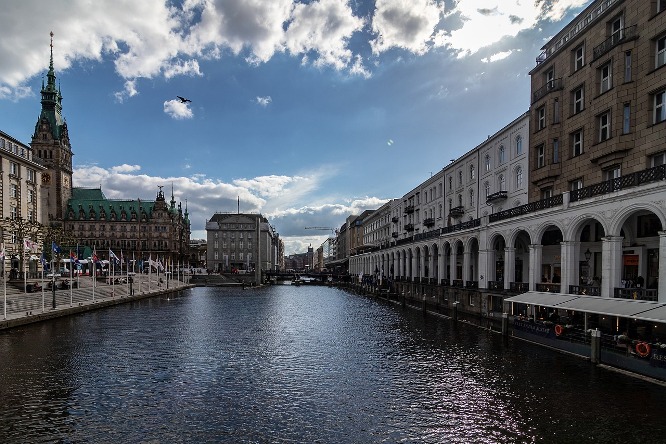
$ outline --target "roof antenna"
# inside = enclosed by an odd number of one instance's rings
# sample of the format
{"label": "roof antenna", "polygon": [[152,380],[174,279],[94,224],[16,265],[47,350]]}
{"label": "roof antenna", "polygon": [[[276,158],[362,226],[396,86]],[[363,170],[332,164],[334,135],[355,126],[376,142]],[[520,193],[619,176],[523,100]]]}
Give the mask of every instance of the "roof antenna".
{"label": "roof antenna", "polygon": [[240,198],[238,195],[238,208],[237,213],[240,214]]}

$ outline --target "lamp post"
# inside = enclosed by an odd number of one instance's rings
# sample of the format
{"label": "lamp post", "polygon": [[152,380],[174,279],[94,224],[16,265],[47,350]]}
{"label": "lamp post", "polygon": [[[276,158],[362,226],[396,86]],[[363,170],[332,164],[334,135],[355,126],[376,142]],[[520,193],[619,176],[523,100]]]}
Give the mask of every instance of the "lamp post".
{"label": "lamp post", "polygon": [[[62,257],[62,247],[65,245],[72,245],[75,243],[72,237],[64,231],[64,227],[54,224],[44,228],[44,236],[45,250],[48,249],[50,251],[52,267],[51,280],[52,302],[52,309],[56,308],[56,264],[59,264]],[[70,261],[70,267],[74,266]],[[71,281],[68,285],[72,285]]]}
{"label": "lamp post", "polygon": [[20,257],[21,261],[19,268],[23,270],[24,292],[27,292],[27,273],[25,269],[25,260],[29,259],[31,253],[37,251],[44,233],[43,226],[39,223],[32,220],[16,216],[0,218],[0,227],[2,230],[3,238],[6,242],[6,249],[13,256]]}

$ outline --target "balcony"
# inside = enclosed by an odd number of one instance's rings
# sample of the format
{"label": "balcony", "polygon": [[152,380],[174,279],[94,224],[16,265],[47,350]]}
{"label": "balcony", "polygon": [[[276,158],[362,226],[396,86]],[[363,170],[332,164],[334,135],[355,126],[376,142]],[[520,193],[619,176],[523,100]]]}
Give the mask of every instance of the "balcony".
{"label": "balcony", "polygon": [[412,223],[410,223],[405,225],[405,229],[407,232],[411,232],[414,231],[414,224]]}
{"label": "balcony", "polygon": [[525,293],[525,292],[529,291],[529,283],[523,282],[510,282],[510,292],[515,293]]}
{"label": "balcony", "polygon": [[593,48],[593,62],[605,54],[609,52],[611,49],[620,44],[638,37],[637,33],[637,29],[636,25],[634,25],[629,27],[622,29],[615,33],[610,37],[600,44]]}
{"label": "balcony", "polygon": [[489,215],[489,222],[494,222],[499,221],[542,210],[555,207],[563,204],[563,197],[561,194],[556,196],[522,205],[518,207],[512,208]]}
{"label": "balcony", "polygon": [[643,184],[658,181],[666,179],[666,165],[661,165],[652,168],[622,176],[618,178],[606,181],[572,191],[570,193],[570,201],[573,202],[588,198],[613,192],[628,188],[639,186]]}
{"label": "balcony", "polygon": [[397,238],[399,237],[399,233],[397,232],[392,232],[392,236],[393,238]]}
{"label": "balcony", "polygon": [[414,209],[414,205],[410,205],[406,207],[405,206],[404,213],[409,214],[414,213],[415,207]]}
{"label": "balcony", "polygon": [[399,217],[397,216],[393,216],[392,219],[391,219],[393,223],[398,223],[399,221]]}
{"label": "balcony", "polygon": [[430,227],[434,225],[435,223],[435,219],[433,218],[427,218],[425,219],[424,219],[423,223],[426,227]]}
{"label": "balcony", "polygon": [[596,286],[578,285],[569,285],[569,294],[581,295],[594,296],[601,296],[601,291],[600,287]]}
{"label": "balcony", "polygon": [[533,98],[532,103],[536,103],[539,100],[544,97],[551,92],[554,91],[563,89],[563,83],[561,78],[547,81],[545,85],[533,92]]}
{"label": "balcony", "polygon": [[657,289],[633,288],[614,288],[614,298],[631,299],[637,300],[658,301],[658,293]]}
{"label": "balcony", "polygon": [[559,293],[560,291],[560,284],[544,283],[537,283],[536,286],[536,291],[547,292]]}
{"label": "balcony", "polygon": [[463,206],[459,206],[457,207],[451,208],[449,214],[452,217],[459,218],[463,216],[465,212],[465,211]]}
{"label": "balcony", "polygon": [[461,279],[454,279],[451,286],[455,288],[463,288],[463,280]]}
{"label": "balcony", "polygon": [[496,202],[497,201],[502,201],[507,199],[508,195],[507,191],[498,191],[498,192],[490,194],[486,197],[486,202],[487,204]]}
{"label": "balcony", "polygon": [[465,288],[472,289],[478,289],[478,281],[466,281],[465,284]]}
{"label": "balcony", "polygon": [[502,281],[488,281],[488,289],[493,290],[504,290],[504,282]]}

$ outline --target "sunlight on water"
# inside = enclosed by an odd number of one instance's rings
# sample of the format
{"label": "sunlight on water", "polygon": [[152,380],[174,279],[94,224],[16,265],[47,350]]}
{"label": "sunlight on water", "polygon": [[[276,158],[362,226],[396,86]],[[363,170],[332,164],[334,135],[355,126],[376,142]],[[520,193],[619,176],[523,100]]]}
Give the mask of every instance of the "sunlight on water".
{"label": "sunlight on water", "polygon": [[[0,434],[2,442],[173,443],[179,442],[418,443],[619,442],[659,442],[665,436],[660,414],[666,393],[664,388],[591,366],[588,362],[516,341],[505,343],[495,334],[412,311],[331,288],[278,286],[244,291],[201,287],[171,298],[156,298],[0,333]],[[640,418],[642,433],[636,433],[636,418]]]}

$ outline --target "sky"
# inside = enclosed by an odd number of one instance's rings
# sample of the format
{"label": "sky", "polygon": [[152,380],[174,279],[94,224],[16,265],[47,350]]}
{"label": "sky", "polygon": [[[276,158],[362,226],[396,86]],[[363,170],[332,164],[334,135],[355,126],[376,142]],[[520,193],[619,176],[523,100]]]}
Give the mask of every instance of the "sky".
{"label": "sky", "polygon": [[[309,244],[316,248],[332,233],[327,230],[305,230],[305,226],[339,228],[348,216],[379,207],[389,199],[397,199],[529,109],[530,87],[529,74],[543,45],[589,4],[589,0],[118,0],[51,0],[45,8],[43,0],[6,0],[0,10],[0,129],[28,145],[40,111],[40,88],[49,64],[50,35],[53,31],[53,57],[74,156],[74,187],[100,188],[109,199],[154,199],[161,185],[189,210],[193,239],[205,239],[205,222],[217,212],[263,213],[284,241],[286,254],[305,252]],[[175,96],[192,100],[184,104]]]}

